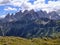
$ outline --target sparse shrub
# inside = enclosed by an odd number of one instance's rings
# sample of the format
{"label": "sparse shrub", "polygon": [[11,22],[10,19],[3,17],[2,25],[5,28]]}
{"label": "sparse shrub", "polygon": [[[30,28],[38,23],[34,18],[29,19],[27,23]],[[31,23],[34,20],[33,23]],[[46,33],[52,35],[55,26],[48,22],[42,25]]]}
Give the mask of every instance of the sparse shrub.
{"label": "sparse shrub", "polygon": [[6,45],[8,44],[4,44],[2,45]]}
{"label": "sparse shrub", "polygon": [[49,45],[46,43],[44,43],[44,45]]}

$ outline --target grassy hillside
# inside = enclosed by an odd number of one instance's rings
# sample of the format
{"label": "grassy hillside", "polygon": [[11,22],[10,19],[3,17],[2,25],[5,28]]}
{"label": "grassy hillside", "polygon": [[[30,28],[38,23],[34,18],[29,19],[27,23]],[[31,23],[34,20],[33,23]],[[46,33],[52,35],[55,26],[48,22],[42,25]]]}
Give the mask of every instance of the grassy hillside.
{"label": "grassy hillside", "polygon": [[1,37],[0,35],[0,45],[60,45],[60,39],[58,38],[53,39],[49,38],[40,38],[28,39],[17,37]]}

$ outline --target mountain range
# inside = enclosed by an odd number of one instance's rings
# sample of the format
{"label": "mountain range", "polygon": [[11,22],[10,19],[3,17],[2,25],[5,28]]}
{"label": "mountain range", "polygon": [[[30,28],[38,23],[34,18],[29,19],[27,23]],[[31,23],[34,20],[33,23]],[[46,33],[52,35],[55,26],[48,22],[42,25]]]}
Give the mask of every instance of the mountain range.
{"label": "mountain range", "polygon": [[28,11],[29,10],[25,10],[23,13],[20,9],[20,11],[15,13],[16,14],[11,14],[10,16],[9,12],[5,17],[6,18],[0,19],[0,35],[3,36],[18,36],[26,38],[30,38],[39,37],[47,37],[45,36],[50,37],[55,37],[60,36],[59,33],[60,35],[60,17],[58,13],[54,11],[47,13],[46,11],[42,11],[42,10],[35,12],[37,11],[32,10]]}

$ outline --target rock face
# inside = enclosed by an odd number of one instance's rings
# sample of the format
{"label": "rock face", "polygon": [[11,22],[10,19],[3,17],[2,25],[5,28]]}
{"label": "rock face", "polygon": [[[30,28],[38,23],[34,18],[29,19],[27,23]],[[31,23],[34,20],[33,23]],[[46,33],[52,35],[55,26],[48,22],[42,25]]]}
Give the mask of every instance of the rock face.
{"label": "rock face", "polygon": [[[55,36],[53,35],[55,33],[57,34],[58,32],[60,32],[60,23],[59,23],[59,20],[60,20],[59,15],[57,13],[53,11],[53,12],[51,12],[47,14],[46,11],[43,11],[41,10],[36,12],[34,10],[28,11],[26,10],[23,12],[20,11],[16,13],[14,16],[13,14],[10,15],[10,14],[7,14],[5,18],[0,20],[0,26],[2,26],[3,27],[3,31],[6,32],[5,34],[6,36],[21,36],[21,37],[25,37],[25,38],[33,38],[33,37],[44,37],[44,36],[48,36],[49,37],[52,36],[52,35]],[[0,35],[2,35],[2,33],[1,33],[1,27],[0,27],[0,32],[1,34]],[[7,32],[6,32],[7,31]]]}
{"label": "rock face", "polygon": [[48,14],[50,18],[51,19],[56,20],[60,20],[60,18],[58,17],[60,17],[57,12],[54,11],[49,13]]}
{"label": "rock face", "polygon": [[30,20],[33,19],[31,20],[43,18],[47,18],[51,20],[60,20],[60,18],[58,17],[60,17],[58,13],[54,11],[52,12],[47,13],[46,11],[42,11],[42,10],[36,12],[33,10],[28,11],[28,10],[23,11],[25,12],[20,11],[16,13],[15,12],[15,16],[14,14],[9,15],[11,14],[7,14],[4,19],[6,23],[6,21],[12,21],[10,20],[16,21],[20,20],[24,17],[30,18]]}

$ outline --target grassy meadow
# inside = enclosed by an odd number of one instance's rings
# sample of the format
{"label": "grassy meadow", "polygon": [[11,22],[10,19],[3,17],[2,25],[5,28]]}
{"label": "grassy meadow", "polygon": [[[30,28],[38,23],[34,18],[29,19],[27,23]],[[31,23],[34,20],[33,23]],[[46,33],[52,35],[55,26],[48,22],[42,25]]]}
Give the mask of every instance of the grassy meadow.
{"label": "grassy meadow", "polygon": [[14,36],[9,37],[5,36],[7,37],[3,36],[5,37],[0,36],[0,45],[60,45],[60,38],[53,38],[55,39],[47,38],[43,37],[45,38],[39,38],[27,39],[19,37],[12,37]]}

